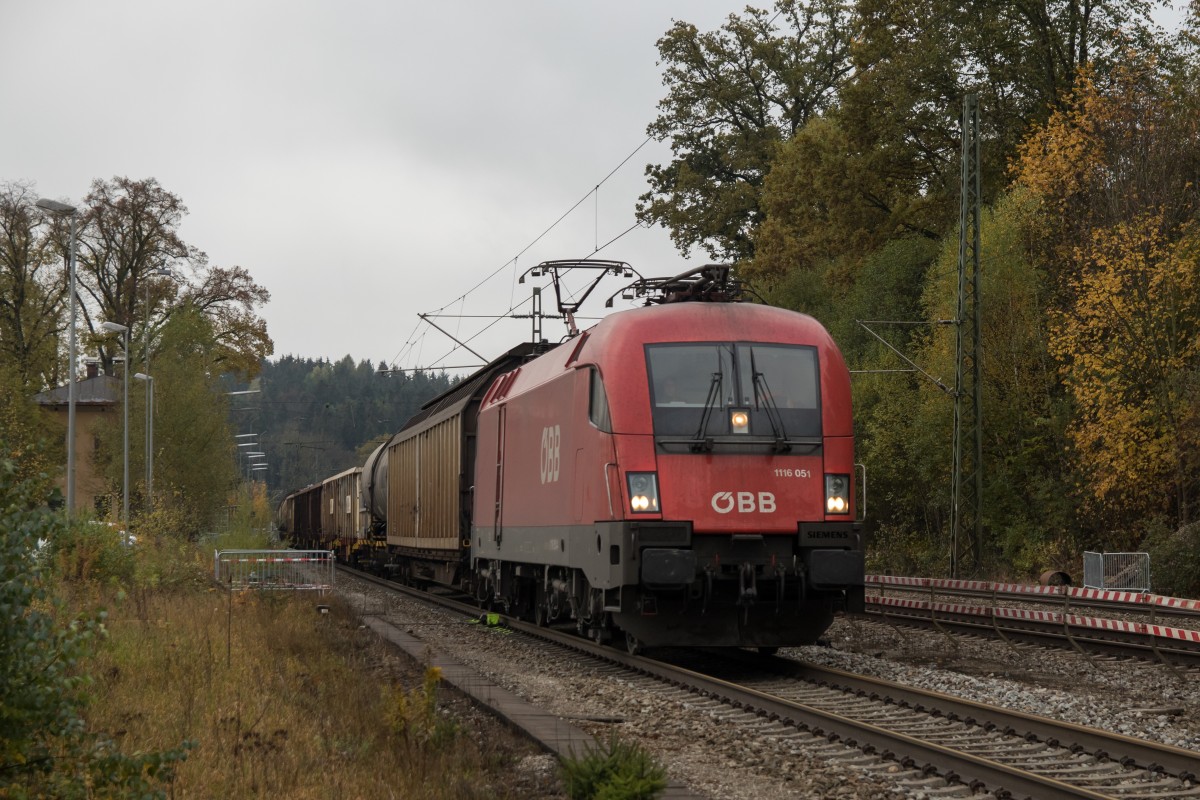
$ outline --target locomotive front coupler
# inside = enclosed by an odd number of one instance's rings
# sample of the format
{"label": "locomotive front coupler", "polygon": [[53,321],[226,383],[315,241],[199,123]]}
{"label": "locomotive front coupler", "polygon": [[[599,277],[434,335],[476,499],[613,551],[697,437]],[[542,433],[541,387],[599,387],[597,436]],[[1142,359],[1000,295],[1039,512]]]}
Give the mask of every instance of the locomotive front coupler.
{"label": "locomotive front coupler", "polygon": [[744,562],[740,565],[739,572],[739,595],[737,601],[737,605],[742,606],[751,606],[757,601],[756,570],[754,564],[748,562]]}

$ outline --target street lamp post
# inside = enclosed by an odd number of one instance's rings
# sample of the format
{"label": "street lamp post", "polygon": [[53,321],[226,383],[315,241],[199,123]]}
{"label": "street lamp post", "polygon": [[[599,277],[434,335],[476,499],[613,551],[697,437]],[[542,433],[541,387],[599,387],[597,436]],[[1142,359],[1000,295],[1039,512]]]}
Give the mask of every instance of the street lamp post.
{"label": "street lamp post", "polygon": [[124,362],[123,399],[124,425],[124,462],[123,485],[123,520],[126,542],[128,542],[129,529],[129,433],[128,410],[129,352],[129,327],[112,322],[104,322],[99,326],[106,331],[123,334]]}
{"label": "street lamp post", "polygon": [[153,377],[143,373],[135,373],[134,378],[145,381],[147,385],[146,441],[146,476],[147,498],[147,512],[153,512],[153,411],[154,400]]}
{"label": "street lamp post", "polygon": [[69,288],[69,349],[68,372],[68,411],[66,501],[68,515],[75,515],[75,438],[76,416],[76,381],[75,377],[77,352],[76,337],[76,267],[75,244],[78,222],[78,215],[76,207],[56,201],[43,198],[35,202],[38,207],[56,214],[69,214],[71,218],[70,238],[68,256]]}

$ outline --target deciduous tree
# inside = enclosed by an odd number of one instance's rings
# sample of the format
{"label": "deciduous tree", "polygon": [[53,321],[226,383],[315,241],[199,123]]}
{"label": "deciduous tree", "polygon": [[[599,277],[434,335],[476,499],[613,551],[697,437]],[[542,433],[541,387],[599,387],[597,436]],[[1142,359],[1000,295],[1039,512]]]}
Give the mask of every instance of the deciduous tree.
{"label": "deciduous tree", "polygon": [[1051,348],[1063,365],[1064,376],[1077,404],[1071,432],[1076,455],[1090,480],[1091,493],[1105,516],[1120,519],[1134,517],[1157,518],[1170,507],[1174,523],[1185,524],[1192,519],[1199,458],[1200,356],[1200,225],[1190,221],[1181,235],[1165,224],[1161,210],[1150,210],[1132,219],[1093,229],[1091,240],[1080,247],[1077,256],[1085,265],[1072,284],[1074,299],[1053,321]]}
{"label": "deciduous tree", "polygon": [[703,33],[689,23],[678,21],[657,43],[668,95],[659,103],[659,117],[647,128],[651,137],[670,141],[673,155],[671,163],[646,167],[651,189],[640,199],[637,214],[642,223],[665,225],[682,253],[698,245],[715,258],[739,260],[752,256],[754,232],[762,218],[758,204],[762,183],[770,168],[776,144],[791,137],[801,126],[831,103],[849,70],[849,5],[838,0],[778,0],[774,13],[748,7],[744,16],[731,15],[719,31]]}
{"label": "deciduous tree", "polygon": [[[1197,480],[1196,448],[1200,320],[1197,275],[1200,270],[1200,236],[1196,214],[1200,176],[1200,132],[1194,100],[1174,72],[1164,71],[1155,58],[1130,58],[1130,64],[1103,81],[1085,75],[1070,104],[1037,130],[1022,148],[1015,176],[1043,202],[1037,228],[1045,247],[1045,263],[1055,264],[1056,295],[1049,343],[1075,404],[1070,431],[1077,463],[1084,474],[1093,517],[1116,529],[1158,518],[1179,524],[1191,519]],[[1110,546],[1130,546],[1131,541],[1113,542]]]}
{"label": "deciduous tree", "polygon": [[[85,305],[86,324],[94,331],[100,321],[111,321],[130,327],[131,362],[141,362],[156,347],[160,333],[177,308],[199,309],[212,320],[220,368],[253,374],[261,360],[273,352],[273,344],[255,310],[269,300],[269,291],[254,282],[246,268],[212,266],[203,252],[183,242],[178,230],[187,210],[178,196],[164,189],[153,178],[138,181],[120,177],[107,181],[96,180],[85,200],[84,231],[80,238],[79,275],[90,302]],[[119,346],[110,339],[97,341],[104,370],[111,372],[114,353]]]}
{"label": "deciduous tree", "polygon": [[[156,508],[171,510],[188,523],[184,534],[195,535],[209,528],[224,510],[228,494],[237,480],[227,400],[219,380],[219,349],[211,320],[197,309],[184,306],[172,313],[163,330],[160,353],[154,369],[155,414],[154,423],[154,491]],[[123,421],[114,413],[102,432],[101,466],[113,487],[119,487],[123,476]],[[135,485],[144,473],[144,409],[142,392],[130,392],[130,476]]]}
{"label": "deciduous tree", "polygon": [[57,352],[59,336],[64,327],[62,309],[67,296],[63,253],[52,247],[45,229],[51,225],[64,225],[62,221],[44,216],[34,205],[37,199],[30,186],[22,183],[0,184],[0,356],[18,377],[23,391],[35,392],[57,383],[60,360]]}

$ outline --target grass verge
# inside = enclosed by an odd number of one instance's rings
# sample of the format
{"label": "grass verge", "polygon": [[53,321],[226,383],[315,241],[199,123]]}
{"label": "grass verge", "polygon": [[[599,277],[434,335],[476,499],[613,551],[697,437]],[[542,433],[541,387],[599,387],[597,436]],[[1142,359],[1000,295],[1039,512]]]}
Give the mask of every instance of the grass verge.
{"label": "grass verge", "polygon": [[[94,679],[85,713],[90,728],[109,734],[126,753],[166,750],[192,742],[187,758],[177,766],[168,796],[179,798],[479,798],[543,796],[559,793],[554,785],[533,785],[515,769],[518,760],[533,753],[532,747],[512,737],[490,718],[464,721],[445,709],[439,673],[398,657],[361,626],[351,609],[338,598],[299,593],[236,593],[232,596],[205,583],[206,558],[196,551],[187,570],[175,561],[171,581],[130,591],[105,583],[74,584],[73,605],[108,607],[108,638],[82,667]],[[152,540],[141,540],[140,568],[155,574]],[[172,560],[185,555],[170,545]],[[329,613],[318,613],[317,604],[327,605]]]}

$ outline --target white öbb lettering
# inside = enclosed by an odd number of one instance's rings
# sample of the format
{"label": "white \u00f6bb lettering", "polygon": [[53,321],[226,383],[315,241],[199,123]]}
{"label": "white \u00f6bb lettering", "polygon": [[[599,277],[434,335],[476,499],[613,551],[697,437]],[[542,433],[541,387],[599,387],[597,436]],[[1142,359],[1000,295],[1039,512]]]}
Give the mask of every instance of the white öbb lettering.
{"label": "white \u00f6bb lettering", "polygon": [[776,500],[772,492],[762,492],[756,493],[743,491],[735,493],[726,491],[715,493],[711,499],[711,506],[718,514],[726,514],[735,510],[739,513],[772,513],[776,511]]}
{"label": "white \u00f6bb lettering", "polygon": [[560,426],[555,426],[543,428],[541,436],[540,468],[540,476],[542,484],[555,482],[559,479],[561,460],[561,439]]}

